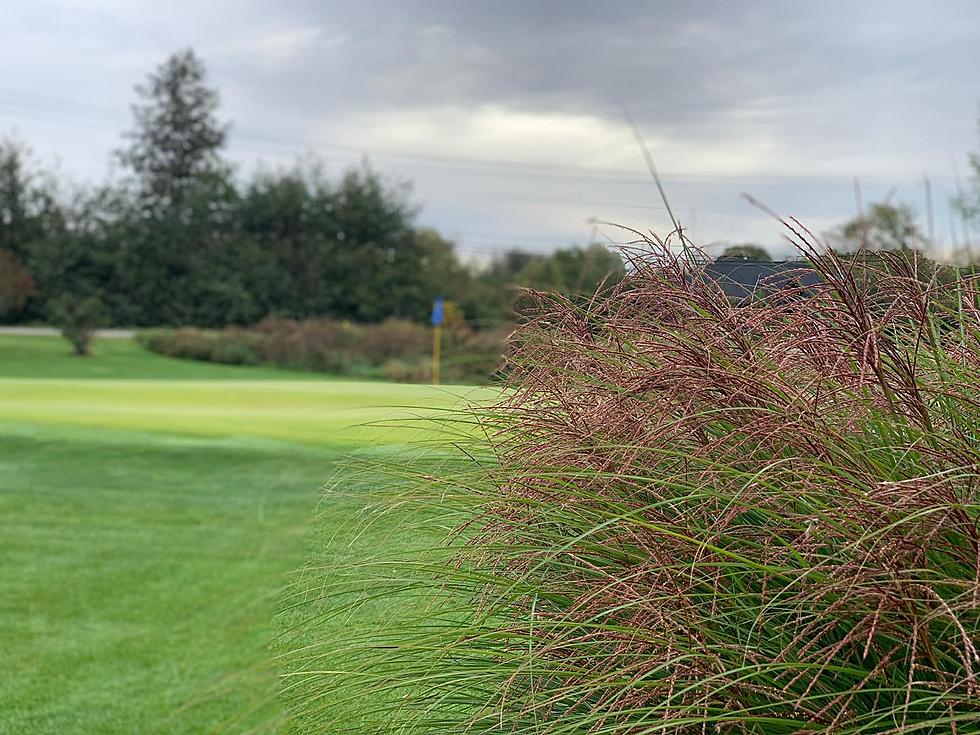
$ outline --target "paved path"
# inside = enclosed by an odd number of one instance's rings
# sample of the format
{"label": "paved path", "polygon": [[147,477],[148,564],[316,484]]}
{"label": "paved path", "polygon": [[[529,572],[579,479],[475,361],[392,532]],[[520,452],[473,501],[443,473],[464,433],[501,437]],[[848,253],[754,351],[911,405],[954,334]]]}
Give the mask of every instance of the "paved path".
{"label": "paved path", "polygon": [[[0,326],[0,334],[20,335],[29,336],[59,336],[61,332],[57,329],[52,327],[14,326]],[[136,331],[132,329],[99,329],[95,331],[95,337],[103,339],[130,339],[135,337]]]}

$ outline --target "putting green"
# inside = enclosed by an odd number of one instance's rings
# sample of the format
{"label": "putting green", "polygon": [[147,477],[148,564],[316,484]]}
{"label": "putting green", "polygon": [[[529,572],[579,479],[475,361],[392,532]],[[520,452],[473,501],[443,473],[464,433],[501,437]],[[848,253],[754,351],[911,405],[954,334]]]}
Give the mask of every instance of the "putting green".
{"label": "putting green", "polygon": [[446,409],[490,398],[494,391],[485,389],[388,384],[379,382],[250,380],[84,380],[0,378],[0,420],[55,425],[165,432],[192,436],[226,436],[264,438],[335,447],[420,440],[436,436],[431,426],[423,430],[419,425]]}

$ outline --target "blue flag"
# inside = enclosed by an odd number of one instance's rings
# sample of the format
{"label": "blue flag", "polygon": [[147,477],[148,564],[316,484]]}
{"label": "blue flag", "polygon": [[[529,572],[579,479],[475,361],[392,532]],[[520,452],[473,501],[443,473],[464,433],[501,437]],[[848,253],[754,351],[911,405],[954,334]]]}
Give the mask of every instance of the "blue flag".
{"label": "blue flag", "polygon": [[433,326],[442,326],[444,318],[443,298],[439,296],[435,298],[431,318],[431,322]]}

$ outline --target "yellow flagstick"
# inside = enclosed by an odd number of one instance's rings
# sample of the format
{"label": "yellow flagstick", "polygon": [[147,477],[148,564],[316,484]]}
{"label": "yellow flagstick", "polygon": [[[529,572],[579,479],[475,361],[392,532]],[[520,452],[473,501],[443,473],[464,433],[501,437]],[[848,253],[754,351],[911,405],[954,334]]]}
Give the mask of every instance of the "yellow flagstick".
{"label": "yellow flagstick", "polygon": [[433,348],[432,377],[434,385],[440,385],[440,367],[441,345],[441,325],[435,325],[433,335]]}

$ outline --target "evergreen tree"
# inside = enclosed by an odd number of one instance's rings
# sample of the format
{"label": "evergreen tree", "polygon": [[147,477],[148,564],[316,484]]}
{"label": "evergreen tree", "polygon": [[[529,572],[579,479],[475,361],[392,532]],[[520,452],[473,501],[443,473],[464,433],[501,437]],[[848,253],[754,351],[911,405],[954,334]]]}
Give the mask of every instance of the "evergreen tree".
{"label": "evergreen tree", "polygon": [[333,306],[331,299],[330,265],[335,253],[336,227],[333,216],[334,200],[331,188],[319,166],[315,165],[279,171],[262,171],[252,179],[240,201],[240,220],[247,236],[258,243],[264,253],[273,260],[268,277],[274,281],[270,284],[275,294],[275,310],[279,315],[301,318],[330,313]]}
{"label": "evergreen tree", "polygon": [[4,250],[24,259],[29,243],[43,237],[49,218],[56,210],[55,198],[48,190],[48,182],[40,172],[31,168],[30,151],[24,144],[12,138],[0,139],[0,250]]}
{"label": "evergreen tree", "polygon": [[226,127],[217,120],[219,93],[208,85],[205,66],[191,49],[174,53],[137,90],[140,100],[133,108],[135,127],[126,136],[130,145],[117,154],[133,175],[130,199],[122,198],[116,236],[120,243],[118,283],[127,295],[125,321],[135,325],[180,324],[218,326],[231,322],[246,322],[260,319],[270,306],[265,302],[261,280],[255,275],[255,262],[260,256],[257,246],[243,235],[238,218],[239,195],[231,179],[231,169],[220,154],[226,139]]}
{"label": "evergreen tree", "polygon": [[79,194],[62,208],[59,227],[49,227],[43,236],[32,242],[25,262],[37,284],[37,296],[32,317],[46,319],[53,313],[52,304],[55,299],[77,301],[88,299],[108,300],[115,305],[127,300],[129,295],[118,293],[119,256],[124,244],[110,218],[112,214],[107,211],[107,202],[112,196],[111,190],[102,189]]}
{"label": "evergreen tree", "polygon": [[0,301],[4,302],[1,317],[6,320],[15,321],[43,316],[47,296],[36,274],[39,258],[47,243],[63,237],[66,229],[65,212],[61,204],[52,178],[33,163],[30,150],[19,141],[9,138],[0,140],[0,259],[2,263],[0,282]]}
{"label": "evergreen tree", "polygon": [[137,86],[136,91],[141,100],[132,107],[136,127],[125,136],[130,142],[128,147],[118,152],[119,160],[134,173],[141,202],[156,211],[180,204],[186,192],[200,176],[225,173],[228,167],[219,154],[226,141],[227,126],[219,122],[216,116],[220,98],[217,91],[207,85],[207,75],[203,64],[191,48],[173,54],[149,77],[146,84]]}
{"label": "evergreen tree", "polygon": [[414,213],[403,187],[390,185],[367,165],[348,171],[336,185],[328,183],[318,165],[277,172],[264,172],[254,179],[242,199],[240,217],[247,234],[274,255],[281,286],[277,288],[277,313],[298,318],[325,316],[362,321],[378,321],[393,316],[423,319],[438,289],[429,276],[445,265],[446,252],[452,245],[414,227]]}
{"label": "evergreen tree", "polygon": [[[391,316],[410,316],[418,312],[422,305],[417,298],[406,302],[408,285],[424,277],[421,261],[423,254],[413,228],[414,211],[408,202],[406,186],[388,186],[377,173],[365,165],[345,173],[334,194],[333,219],[334,256],[329,265],[329,272],[324,274],[330,287],[330,301],[334,315],[358,321],[378,321]],[[432,293],[426,296],[425,309],[431,304]]]}

